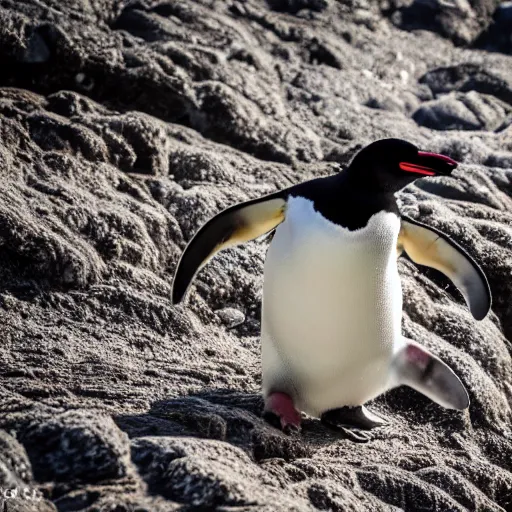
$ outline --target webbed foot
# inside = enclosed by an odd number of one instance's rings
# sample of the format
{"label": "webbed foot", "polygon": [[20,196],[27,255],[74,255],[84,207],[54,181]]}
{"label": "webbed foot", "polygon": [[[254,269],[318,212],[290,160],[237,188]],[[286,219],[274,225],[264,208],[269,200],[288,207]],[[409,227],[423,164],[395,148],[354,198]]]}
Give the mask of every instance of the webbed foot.
{"label": "webbed foot", "polygon": [[321,415],[321,422],[325,425],[336,430],[341,431],[350,439],[356,442],[366,442],[372,438],[368,433],[357,430],[367,430],[386,425],[386,421],[368,410],[363,406],[347,407],[329,410]]}
{"label": "webbed foot", "polygon": [[301,417],[300,413],[295,407],[292,399],[288,394],[280,392],[274,392],[265,399],[265,406],[263,414],[264,419],[272,425],[283,430],[283,432],[289,435],[295,435],[299,433],[301,428]]}

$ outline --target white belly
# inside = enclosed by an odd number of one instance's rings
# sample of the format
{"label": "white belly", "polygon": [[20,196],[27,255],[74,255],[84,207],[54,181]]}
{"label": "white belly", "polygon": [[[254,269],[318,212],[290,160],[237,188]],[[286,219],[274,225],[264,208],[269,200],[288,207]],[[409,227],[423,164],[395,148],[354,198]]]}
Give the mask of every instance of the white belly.
{"label": "white belly", "polygon": [[262,329],[263,384],[265,393],[281,389],[293,394],[299,408],[315,416],[326,410],[346,405],[360,405],[383,392],[387,387],[390,361],[395,340],[400,338],[402,295],[396,260],[396,245],[400,224],[396,214],[383,212],[373,216],[365,228],[352,232],[328,221],[315,211],[312,202],[302,198],[290,198],[285,221],[278,227],[268,252],[265,264]]}

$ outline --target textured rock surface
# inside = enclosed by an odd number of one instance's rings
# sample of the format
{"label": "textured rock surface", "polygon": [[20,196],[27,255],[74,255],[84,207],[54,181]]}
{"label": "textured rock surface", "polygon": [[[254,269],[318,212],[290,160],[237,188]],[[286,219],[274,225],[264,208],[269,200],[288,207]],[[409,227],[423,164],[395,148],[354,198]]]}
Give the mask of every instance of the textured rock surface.
{"label": "textured rock surface", "polygon": [[501,0],[390,0],[389,4],[384,3],[385,10],[392,13],[391,18],[397,26],[408,30],[423,29],[436,31],[460,45],[465,45],[475,42],[482,33],[493,24],[493,15],[499,6]]}
{"label": "textured rock surface", "polygon": [[[245,510],[512,510],[512,124],[512,57],[453,46],[466,41],[438,26],[429,27],[442,33],[400,30],[390,10],[407,9],[407,2],[383,5],[379,2],[318,0],[244,1],[0,0],[0,313],[0,486],[34,488],[45,497],[38,505],[19,498],[16,506],[31,510],[173,510],[185,506]],[[388,135],[406,138],[428,150],[443,152],[462,162],[454,177],[417,182],[399,195],[402,211],[449,233],[483,264],[494,295],[492,315],[475,323],[458,294],[439,274],[400,259],[404,298],[404,332],[441,355],[456,370],[469,390],[472,407],[464,413],[444,410],[408,388],[393,390],[372,405],[390,420],[387,428],[374,431],[368,444],[357,444],[306,417],[302,436],[290,439],[261,420],[259,322],[265,240],[224,252],[199,274],[186,307],[170,306],[170,282],[180,252],[200,224],[223,207],[309,178],[339,171],[361,145]],[[493,1],[457,3],[486,15],[477,20],[491,20]],[[447,104],[456,109],[457,123],[427,112],[444,112]]]}
{"label": "textured rock surface", "polygon": [[512,54],[512,2],[508,1],[504,1],[499,5],[494,14],[493,18],[493,22],[485,32],[480,37],[477,42],[478,45],[486,48],[492,51],[498,51],[510,54]]}
{"label": "textured rock surface", "polygon": [[498,131],[503,127],[508,126],[512,120],[512,107],[492,96],[479,94],[473,90],[467,93],[450,94],[423,104],[414,114],[413,118],[420,125],[439,130],[453,129],[466,130],[487,130]]}

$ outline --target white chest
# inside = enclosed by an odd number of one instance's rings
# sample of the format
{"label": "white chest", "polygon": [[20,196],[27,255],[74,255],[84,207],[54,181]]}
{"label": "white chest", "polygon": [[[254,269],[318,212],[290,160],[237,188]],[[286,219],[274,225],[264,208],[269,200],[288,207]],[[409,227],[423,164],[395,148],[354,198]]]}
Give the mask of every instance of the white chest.
{"label": "white chest", "polygon": [[[390,358],[394,341],[400,334],[402,299],[396,260],[396,246],[400,225],[396,214],[383,212],[374,215],[363,229],[350,231],[328,221],[315,211],[311,201],[301,198],[290,198],[285,220],[278,228],[268,252],[265,267],[262,333],[264,375],[265,379],[265,344],[273,343],[285,367],[292,370],[295,376],[311,389],[316,385],[325,388],[323,380],[341,379],[353,373],[362,375],[363,370]],[[365,386],[373,387],[372,378],[366,378]],[[270,366],[275,367],[275,361],[269,362]]]}

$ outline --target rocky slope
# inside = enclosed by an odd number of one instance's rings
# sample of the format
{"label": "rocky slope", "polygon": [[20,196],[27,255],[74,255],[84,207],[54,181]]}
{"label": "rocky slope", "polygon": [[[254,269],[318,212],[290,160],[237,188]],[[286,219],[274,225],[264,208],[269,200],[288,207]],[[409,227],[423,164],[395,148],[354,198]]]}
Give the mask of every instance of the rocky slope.
{"label": "rocky slope", "polygon": [[[436,23],[419,24],[409,15],[426,3],[316,0],[177,1],[67,0],[0,0],[0,314],[0,488],[36,490],[38,500],[0,495],[9,510],[66,511],[141,510],[376,510],[512,511],[512,56],[459,46],[470,45],[500,49],[492,17],[497,1],[454,2],[463,15],[435,2]],[[440,275],[399,260],[404,292],[404,332],[439,353],[459,374],[470,392],[471,408],[463,413],[444,410],[406,387],[379,398],[372,407],[390,420],[387,428],[373,431],[370,442],[359,445],[307,418],[300,438],[290,438],[261,421],[259,322],[265,240],[223,253],[198,275],[187,306],[170,306],[171,275],[181,251],[200,224],[223,207],[300,181],[340,170],[360,146],[388,135],[405,138],[427,150],[442,152],[462,162],[454,177],[415,182],[399,196],[403,212],[448,232],[480,262],[489,279],[494,299],[492,314],[482,322],[474,322],[459,294]]]}

